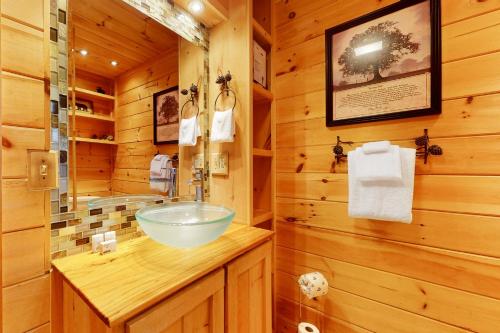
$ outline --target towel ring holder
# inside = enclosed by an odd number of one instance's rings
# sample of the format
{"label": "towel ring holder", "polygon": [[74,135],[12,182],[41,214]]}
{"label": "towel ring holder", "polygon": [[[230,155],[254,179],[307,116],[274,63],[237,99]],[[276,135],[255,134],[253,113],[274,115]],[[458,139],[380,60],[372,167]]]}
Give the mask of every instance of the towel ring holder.
{"label": "towel ring holder", "polygon": [[232,89],[228,88],[224,88],[218,95],[214,103],[214,111],[217,112],[217,103],[220,97],[225,93],[229,96],[229,93],[232,93],[234,100],[234,102],[232,108],[233,113],[236,106],[237,100],[236,94]]}
{"label": "towel ring holder", "polygon": [[198,103],[194,103],[196,102],[192,99],[190,99],[186,101],[181,108],[180,114],[182,120],[184,117],[184,110],[185,106],[191,102],[193,102],[193,105],[196,106],[197,111],[196,116],[197,117],[199,116],[200,110]]}

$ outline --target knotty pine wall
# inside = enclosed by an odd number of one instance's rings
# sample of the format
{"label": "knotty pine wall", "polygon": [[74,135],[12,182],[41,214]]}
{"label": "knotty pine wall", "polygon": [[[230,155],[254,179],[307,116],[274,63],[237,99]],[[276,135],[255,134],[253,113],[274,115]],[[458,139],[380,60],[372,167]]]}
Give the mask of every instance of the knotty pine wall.
{"label": "knotty pine wall", "polygon": [[[330,284],[329,294],[317,300],[305,301],[302,320],[313,322],[324,332],[392,332],[396,333],[437,332],[498,332],[500,328],[500,41],[500,0],[442,0],[443,100],[442,115],[329,128],[325,127],[324,74],[324,30],[395,2],[387,0],[316,1],[302,0],[275,0],[277,53],[276,57],[277,137],[277,278],[278,332],[295,332],[299,316],[297,277],[302,273],[318,270],[324,273]],[[335,165],[331,150],[337,136],[360,143],[387,139],[401,146],[414,147],[412,138],[422,135],[423,128],[428,128],[433,142],[444,149],[443,157],[432,157],[427,165],[417,160],[414,199],[414,222],[409,225],[396,223],[349,219],[347,215],[347,177],[345,164]]]}
{"label": "knotty pine wall", "polygon": [[153,93],[178,85],[178,45],[173,45],[172,49],[156,60],[152,60],[119,76],[116,81],[117,93],[116,124],[118,145],[116,149],[116,157],[113,164],[112,185],[113,194],[150,193],[149,182],[149,174],[150,162],[159,149],[160,153],[171,154],[178,152],[178,146],[174,144],[165,144],[157,146],[153,145]]}
{"label": "knotty pine wall", "polygon": [[38,332],[48,332],[50,318],[49,237],[50,191],[32,191],[28,189],[28,150],[49,150],[50,114],[48,110],[49,95],[49,1],[39,0],[22,1],[14,0],[2,0],[0,37],[1,43],[1,81],[2,163],[1,181],[2,187],[2,258],[1,262],[2,280],[2,311],[0,331],[6,332],[26,332],[36,328]]}

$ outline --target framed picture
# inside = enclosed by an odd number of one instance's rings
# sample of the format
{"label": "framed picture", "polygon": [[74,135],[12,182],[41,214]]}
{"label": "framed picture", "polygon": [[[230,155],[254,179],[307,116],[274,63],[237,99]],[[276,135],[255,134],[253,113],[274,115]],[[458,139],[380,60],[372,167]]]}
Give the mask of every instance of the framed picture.
{"label": "framed picture", "polygon": [[383,8],[377,11],[332,28],[326,30],[326,125],[331,126],[391,119],[437,114],[441,113],[441,61],[440,28],[440,0],[404,0]]}
{"label": "framed picture", "polygon": [[154,130],[154,144],[174,143],[178,143],[179,135],[179,90],[177,86],[158,92],[153,95]]}

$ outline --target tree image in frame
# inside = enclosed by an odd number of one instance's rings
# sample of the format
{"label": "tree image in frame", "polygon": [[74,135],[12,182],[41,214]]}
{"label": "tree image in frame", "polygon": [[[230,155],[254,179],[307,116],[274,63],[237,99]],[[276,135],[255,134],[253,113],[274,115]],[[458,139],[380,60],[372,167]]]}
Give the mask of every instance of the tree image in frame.
{"label": "tree image in frame", "polygon": [[[391,21],[387,21],[371,26],[363,32],[353,36],[349,43],[349,45],[338,58],[338,62],[340,69],[344,77],[355,75],[362,75],[367,76],[373,74],[371,81],[379,81],[383,79],[381,72],[389,69],[403,57],[408,54],[415,53],[419,50],[420,44],[412,41],[413,33],[404,34],[397,26],[397,22]],[[373,44],[382,42],[382,48],[378,50],[360,55],[356,55],[356,49],[368,45]]]}
{"label": "tree image in frame", "polygon": [[159,125],[165,125],[178,122],[178,111],[179,105],[177,99],[172,95],[168,95],[164,97],[159,110],[158,113],[160,121],[159,120]]}

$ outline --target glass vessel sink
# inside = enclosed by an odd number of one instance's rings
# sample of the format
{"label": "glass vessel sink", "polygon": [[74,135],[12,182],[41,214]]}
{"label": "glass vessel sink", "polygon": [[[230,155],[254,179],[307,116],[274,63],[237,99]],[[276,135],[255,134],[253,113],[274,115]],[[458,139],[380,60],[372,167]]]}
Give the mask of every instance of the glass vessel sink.
{"label": "glass vessel sink", "polygon": [[234,211],[224,207],[201,202],[178,202],[143,208],[136,212],[136,217],[141,227],[147,235],[157,242],[179,248],[189,248],[199,246],[215,240],[221,236],[232,221],[235,215]]}
{"label": "glass vessel sink", "polygon": [[119,205],[133,203],[148,202],[166,199],[162,195],[146,194],[141,194],[139,195],[122,195],[106,197],[97,198],[89,201],[87,206],[90,208],[94,208],[111,205]]}

